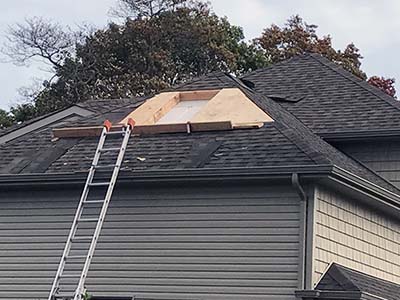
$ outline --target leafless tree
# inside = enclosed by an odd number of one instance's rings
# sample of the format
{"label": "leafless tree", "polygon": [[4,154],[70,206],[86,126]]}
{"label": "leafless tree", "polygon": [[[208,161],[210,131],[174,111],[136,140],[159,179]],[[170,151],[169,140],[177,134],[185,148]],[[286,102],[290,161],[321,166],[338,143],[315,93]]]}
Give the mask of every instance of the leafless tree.
{"label": "leafless tree", "polygon": [[187,0],[118,0],[117,6],[113,8],[109,11],[112,16],[125,18],[148,17],[154,17],[167,10],[170,10],[180,6],[187,5],[195,1]]}
{"label": "leafless tree", "polygon": [[27,18],[24,23],[18,23],[9,27],[6,36],[6,41],[1,52],[10,58],[12,62],[21,65],[26,65],[33,59],[38,58],[55,67],[61,67],[65,59],[73,55],[78,35],[68,28],[65,28],[58,23],[55,23],[50,20],[45,19],[41,17],[35,17],[31,18]]}

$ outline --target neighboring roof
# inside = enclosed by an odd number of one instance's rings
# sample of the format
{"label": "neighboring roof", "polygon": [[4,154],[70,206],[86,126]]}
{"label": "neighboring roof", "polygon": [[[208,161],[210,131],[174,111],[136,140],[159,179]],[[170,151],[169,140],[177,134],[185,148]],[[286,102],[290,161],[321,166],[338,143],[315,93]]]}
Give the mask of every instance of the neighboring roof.
{"label": "neighboring roof", "polygon": [[345,267],[339,264],[333,263],[321,278],[314,290],[308,291],[299,291],[295,294],[305,299],[333,299],[333,296],[341,295],[341,299],[369,299],[392,300],[398,300],[400,293],[400,285]]}
{"label": "neighboring roof", "polygon": [[[123,165],[124,170],[136,171],[147,170],[171,170],[197,168],[219,169],[243,167],[308,166],[335,165],[386,189],[395,193],[399,192],[393,185],[323,141],[277,103],[270,99],[249,89],[237,79],[222,73],[215,73],[201,79],[197,79],[179,88],[189,90],[195,88],[211,89],[225,87],[238,87],[256,104],[275,120],[259,129],[212,132],[200,132],[189,134],[164,134],[149,136],[133,136],[130,140]],[[14,174],[27,173],[58,173],[88,171],[97,143],[97,138],[67,139],[51,140],[51,130],[42,130],[27,135],[0,147],[0,173],[10,173]],[[100,113],[88,118],[81,118],[73,123],[73,126],[99,125],[106,119],[116,122],[121,120],[145,99],[138,99],[125,102],[119,107],[105,113]],[[113,161],[111,156],[104,156],[105,160]],[[63,128],[69,124],[62,124]]]}
{"label": "neighboring roof", "polygon": [[72,119],[76,117],[86,117],[94,113],[87,109],[82,108],[77,106],[73,106],[66,109],[49,114],[39,117],[34,119],[34,121],[30,121],[15,125],[5,130],[0,135],[0,144],[6,143],[26,134],[40,129],[44,127],[51,127],[55,123],[59,123],[66,119]]}
{"label": "neighboring roof", "polygon": [[371,133],[388,134],[392,131],[400,132],[400,103],[393,98],[362,80],[356,77],[339,66],[318,54],[306,54],[247,74],[242,78],[252,81],[255,85],[255,90],[265,95],[274,97],[283,106],[317,134],[331,138],[345,134],[357,135]]}
{"label": "neighboring roof", "polygon": [[[8,141],[14,139],[14,138],[38,129],[41,127],[48,125],[56,121],[58,121],[71,115],[87,116],[93,113],[105,113],[113,109],[129,104],[133,99],[91,99],[63,109],[40,116],[18,124],[15,124],[7,128],[0,130],[0,144]],[[4,137],[11,134],[11,138]],[[20,130],[21,134],[18,133]]]}

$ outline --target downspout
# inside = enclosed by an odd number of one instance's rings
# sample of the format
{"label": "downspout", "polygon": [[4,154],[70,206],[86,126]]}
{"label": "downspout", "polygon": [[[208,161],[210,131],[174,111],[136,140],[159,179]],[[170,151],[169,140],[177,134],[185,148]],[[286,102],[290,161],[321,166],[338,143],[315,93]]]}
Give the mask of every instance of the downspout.
{"label": "downspout", "polygon": [[306,276],[306,241],[307,235],[306,237],[307,227],[307,214],[308,198],[306,193],[299,180],[299,175],[296,173],[292,173],[291,180],[292,186],[296,191],[299,196],[301,202],[300,205],[300,209],[301,213],[300,218],[300,222],[299,245],[299,257],[300,255],[299,265],[298,280],[299,284],[298,289],[302,290],[306,288],[305,284]]}

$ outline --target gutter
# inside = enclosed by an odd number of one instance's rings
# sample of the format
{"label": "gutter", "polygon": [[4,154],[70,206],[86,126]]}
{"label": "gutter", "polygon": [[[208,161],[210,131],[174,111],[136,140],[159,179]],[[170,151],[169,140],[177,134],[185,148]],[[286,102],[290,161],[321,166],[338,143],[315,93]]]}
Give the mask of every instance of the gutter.
{"label": "gutter", "polygon": [[[144,171],[134,172],[121,170],[118,179],[118,184],[129,183],[157,183],[184,182],[215,182],[243,180],[253,181],[256,180],[273,179],[280,180],[284,179],[290,181],[293,172],[303,173],[303,177],[309,179],[315,179],[328,176],[332,171],[333,167],[329,165],[322,165],[320,166],[286,166],[282,167],[238,168],[216,169],[199,168],[195,169],[162,170],[154,171]],[[0,175],[0,189],[4,187],[8,188],[14,186],[18,187],[23,186],[33,186],[70,185],[83,184],[87,176],[87,172],[76,172],[74,173],[61,173],[53,174],[49,173],[31,174]],[[110,177],[98,173],[98,179]]]}
{"label": "gutter", "polygon": [[370,293],[365,292],[361,291],[347,291],[325,290],[299,290],[294,292],[297,299],[308,300],[317,300],[321,299],[330,300],[388,300],[387,298],[383,298]]}
{"label": "gutter", "polygon": [[357,141],[378,140],[396,139],[400,139],[400,129],[386,129],[384,130],[358,131],[359,132],[348,132],[326,133],[320,133],[319,136],[323,139],[328,142],[343,142],[350,141],[352,142]]}
{"label": "gutter", "polygon": [[388,190],[383,188],[348,171],[336,166],[333,166],[332,173],[329,177],[329,179],[335,182],[339,182],[340,184],[357,188],[357,190],[372,197],[377,200],[382,204],[386,205],[400,213],[400,195]]}
{"label": "gutter", "polygon": [[[336,183],[363,194],[364,198],[368,197],[383,206],[390,209],[400,216],[400,195],[383,188],[334,165],[318,165],[314,166],[293,166],[271,167],[241,168],[213,169],[203,168],[189,169],[147,171],[121,171],[118,180],[118,185],[130,184],[152,184],[189,183],[213,184],[238,182],[254,184],[257,180],[261,182],[267,180],[285,181],[290,184],[292,180],[293,173],[301,174],[302,181],[316,181],[330,183]],[[31,174],[10,174],[0,175],[0,190],[9,190],[13,188],[32,187],[37,188],[54,187],[59,188],[62,186],[83,186],[87,176],[87,172],[77,172],[73,173],[61,173],[53,174],[49,173]],[[107,179],[110,177],[98,173],[98,179]],[[304,197],[303,193],[300,189],[300,197]]]}

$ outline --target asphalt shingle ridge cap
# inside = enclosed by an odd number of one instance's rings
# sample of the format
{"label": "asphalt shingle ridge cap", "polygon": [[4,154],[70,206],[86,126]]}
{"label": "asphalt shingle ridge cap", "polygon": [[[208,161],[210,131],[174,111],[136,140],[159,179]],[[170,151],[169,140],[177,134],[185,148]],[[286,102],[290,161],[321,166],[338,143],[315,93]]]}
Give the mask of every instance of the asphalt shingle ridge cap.
{"label": "asphalt shingle ridge cap", "polygon": [[354,75],[349,72],[339,65],[333,62],[321,55],[316,53],[310,53],[309,56],[323,65],[327,67],[338,74],[354,83],[370,93],[397,109],[400,110],[400,103],[396,100],[379,89],[371,85],[364,80],[358,78]]}
{"label": "asphalt shingle ridge cap", "polygon": [[[319,156],[312,155],[311,151],[304,150],[308,148],[307,143],[305,143],[300,139],[297,138],[297,134],[289,127],[285,125],[282,124],[285,129],[286,130],[281,129],[281,126],[275,126],[275,128],[294,144],[296,148],[297,148],[306,155],[309,159],[313,161],[317,164],[325,164],[327,163],[333,165],[332,162],[325,157],[325,159],[321,159],[321,153],[318,152]],[[290,132],[285,132],[288,131]]]}
{"label": "asphalt shingle ridge cap", "polygon": [[220,71],[216,70],[209,73],[192,78],[187,81],[177,84],[174,85],[168,88],[162,90],[159,92],[165,92],[169,91],[180,90],[186,86],[203,80],[209,77],[213,77],[213,76],[217,78],[223,83],[216,75],[221,74],[226,74],[222,71]]}

